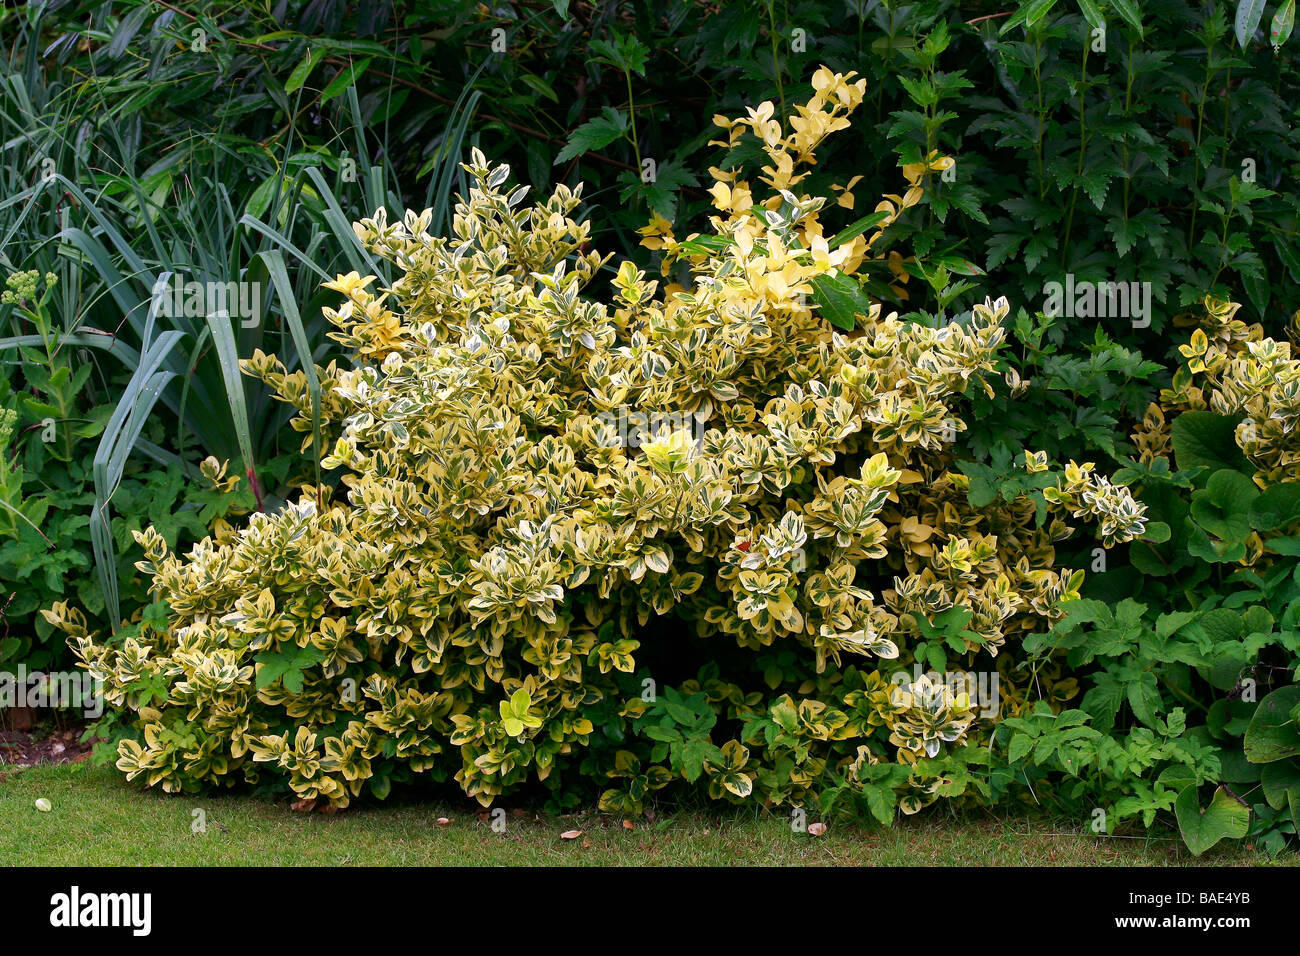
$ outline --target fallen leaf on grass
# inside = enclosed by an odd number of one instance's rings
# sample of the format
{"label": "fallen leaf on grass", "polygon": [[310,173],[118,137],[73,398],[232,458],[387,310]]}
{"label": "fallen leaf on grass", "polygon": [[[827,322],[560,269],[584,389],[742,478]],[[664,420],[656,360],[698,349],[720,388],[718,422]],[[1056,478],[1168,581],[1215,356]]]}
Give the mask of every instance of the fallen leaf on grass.
{"label": "fallen leaf on grass", "polygon": [[629,820],[624,820],[622,825],[624,829],[629,830],[635,830],[635,825]]}
{"label": "fallen leaf on grass", "polygon": [[568,840],[572,840],[577,838],[582,835],[582,830],[570,830],[562,833],[561,835],[561,839]]}

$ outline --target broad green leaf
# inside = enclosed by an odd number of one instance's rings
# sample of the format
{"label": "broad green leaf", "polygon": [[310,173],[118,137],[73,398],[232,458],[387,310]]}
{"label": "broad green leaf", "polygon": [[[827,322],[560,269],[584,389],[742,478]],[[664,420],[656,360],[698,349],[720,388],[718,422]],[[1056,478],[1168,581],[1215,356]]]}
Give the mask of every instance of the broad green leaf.
{"label": "broad green leaf", "polygon": [[1170,527],[1166,522],[1154,521],[1148,524],[1141,538],[1143,541],[1157,544],[1166,542],[1170,539],[1171,533]]}
{"label": "broad green leaf", "polygon": [[1208,808],[1202,811],[1200,807],[1195,786],[1189,786],[1179,795],[1175,804],[1175,811],[1180,831],[1187,846],[1195,856],[1199,856],[1225,838],[1240,839],[1248,832],[1250,820],[1250,809],[1234,797],[1222,785],[1216,790]]}
{"label": "broad green leaf", "polygon": [[1246,758],[1253,763],[1269,763],[1300,755],[1300,730],[1292,713],[1300,702],[1300,685],[1291,685],[1272,692],[1260,702],[1244,738],[1243,747]]}
{"label": "broad green leaf", "polygon": [[1250,507],[1250,523],[1256,530],[1269,531],[1283,528],[1300,519],[1300,483],[1284,482],[1267,488],[1254,499]]}
{"label": "broad green leaf", "polygon": [[1240,472],[1221,468],[1210,477],[1205,489],[1194,494],[1191,509],[1193,520],[1204,530],[1229,543],[1238,543],[1246,540],[1251,534],[1250,508],[1260,493],[1252,480]]}
{"label": "broad green leaf", "polygon": [[1261,773],[1261,786],[1265,799],[1269,806],[1276,810],[1281,810],[1287,807],[1290,793],[1300,791],[1300,762],[1292,760],[1290,761],[1277,761],[1264,766]]}
{"label": "broad green leaf", "polygon": [[811,281],[813,288],[812,301],[820,307],[822,316],[833,325],[846,330],[855,328],[858,315],[868,315],[873,302],[854,279],[835,273],[815,276]]}
{"label": "broad green leaf", "polygon": [[1236,443],[1235,436],[1237,421],[1233,418],[1206,411],[1189,411],[1178,416],[1172,424],[1172,440],[1178,468],[1183,470],[1201,466],[1216,469],[1228,468],[1239,470],[1245,463],[1245,459]]}
{"label": "broad green leaf", "polygon": [[1032,749],[1034,742],[1032,738],[1025,734],[1016,734],[1012,739],[1009,747],[1008,756],[1008,761],[1013,764],[1018,762]]}

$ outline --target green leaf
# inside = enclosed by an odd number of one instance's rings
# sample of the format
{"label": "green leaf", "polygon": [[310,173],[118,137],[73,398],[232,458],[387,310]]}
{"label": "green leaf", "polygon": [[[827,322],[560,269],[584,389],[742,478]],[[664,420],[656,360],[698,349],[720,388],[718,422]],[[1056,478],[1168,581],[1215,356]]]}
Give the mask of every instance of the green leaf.
{"label": "green leaf", "polygon": [[889,213],[880,210],[853,222],[843,230],[833,236],[828,243],[828,249],[833,250],[861,235],[874,226],[882,222],[888,217]]}
{"label": "green leaf", "polygon": [[1205,489],[1194,493],[1191,508],[1192,519],[1204,530],[1229,543],[1239,543],[1245,541],[1251,534],[1250,509],[1260,493],[1252,480],[1240,472],[1223,469],[1212,473]]}
{"label": "green leaf", "polygon": [[1056,3],[1056,0],[1032,0],[1025,8],[1025,22],[1027,27],[1032,27],[1046,15]]}
{"label": "green leaf", "polygon": [[282,657],[275,657],[263,660],[259,659],[261,666],[257,669],[256,688],[262,689],[271,685],[286,672],[289,666],[289,659]]}
{"label": "green leaf", "polygon": [[689,740],[681,747],[681,770],[686,779],[690,782],[697,781],[703,772],[705,762],[715,757],[719,750],[707,740]]}
{"label": "green leaf", "polygon": [[1247,461],[1236,444],[1235,435],[1237,421],[1233,418],[1206,411],[1188,411],[1178,416],[1172,424],[1172,440],[1178,469],[1187,469],[1198,467],[1241,470]]}
{"label": "green leaf", "polygon": [[1136,718],[1148,727],[1155,727],[1156,717],[1162,700],[1154,673],[1145,672],[1138,681],[1130,682],[1127,687],[1127,698]]}
{"label": "green leaf", "polygon": [[816,275],[811,281],[813,288],[812,300],[820,307],[823,317],[833,325],[846,330],[855,328],[858,315],[869,315],[872,303],[870,298],[855,280],[838,273]]}
{"label": "green leaf", "polygon": [[1235,34],[1240,46],[1244,48],[1253,36],[1262,18],[1265,7],[1265,0],[1238,0],[1234,24]]}
{"label": "green leaf", "polygon": [[553,87],[540,77],[530,73],[526,73],[520,79],[523,84],[553,102],[558,104],[559,100],[558,96]]}
{"label": "green leaf", "polygon": [[1134,29],[1140,37],[1144,37],[1144,28],[1141,21],[1141,14],[1137,5],[1130,0],[1111,0],[1111,4],[1122,19]]}
{"label": "green leaf", "polygon": [[628,115],[620,110],[607,106],[602,109],[602,115],[594,118],[576,128],[570,135],[566,144],[556,157],[552,164],[557,165],[593,150],[601,149],[621,138],[628,127]]}
{"label": "green leaf", "polygon": [[1277,761],[1264,766],[1261,773],[1261,786],[1265,799],[1269,806],[1276,810],[1281,810],[1287,807],[1291,793],[1300,793],[1300,761]]}
{"label": "green leaf", "polygon": [[1105,23],[1104,18],[1096,4],[1091,0],[1079,0],[1079,7],[1082,14],[1089,25],[1093,29],[1103,29]]}
{"label": "green leaf", "polygon": [[326,87],[321,96],[320,103],[325,103],[341,94],[356,82],[372,62],[372,57],[353,62],[342,70]]}
{"label": "green leaf", "polygon": [[1195,856],[1199,856],[1225,838],[1240,839],[1249,831],[1250,818],[1249,808],[1234,797],[1222,785],[1216,790],[1208,808],[1201,811],[1195,786],[1188,786],[1178,797],[1174,806],[1180,831],[1187,846]]}
{"label": "green leaf", "polygon": [[1170,539],[1171,533],[1170,527],[1166,522],[1154,521],[1148,524],[1141,538],[1145,542],[1158,544],[1166,542]]}
{"label": "green leaf", "polygon": [[319,48],[314,50],[310,50],[304,58],[292,72],[285,84],[285,93],[293,93],[303,86],[310,74],[324,57],[326,52],[324,48]]}
{"label": "green leaf", "polygon": [[645,77],[645,68],[650,49],[632,34],[621,35],[615,34],[613,42],[600,39],[592,40],[591,50],[601,59],[626,73],[634,73]]}
{"label": "green leaf", "polygon": [[1019,762],[1032,748],[1034,744],[1034,739],[1025,734],[1016,734],[1011,741],[1008,752],[1008,761],[1013,764]]}
{"label": "green leaf", "polygon": [[1295,9],[1295,0],[1286,0],[1283,4],[1279,7],[1272,21],[1270,31],[1270,40],[1276,52],[1289,38],[1294,27]]}
{"label": "green leaf", "polygon": [[1242,634],[1243,624],[1241,617],[1234,610],[1223,608],[1216,608],[1204,613],[1197,622],[1214,644],[1219,644],[1238,640]]}
{"label": "green leaf", "polygon": [[866,785],[863,789],[863,794],[872,815],[883,825],[889,826],[893,820],[897,799],[897,795],[892,788],[880,785]]}
{"label": "green leaf", "polygon": [[1252,527],[1261,531],[1270,531],[1286,527],[1300,519],[1300,483],[1284,482],[1267,487],[1251,504],[1249,516]]}
{"label": "green leaf", "polygon": [[1165,639],[1171,636],[1184,626],[1196,618],[1195,612],[1187,611],[1176,611],[1159,615],[1155,623],[1155,632],[1159,638]]}
{"label": "green leaf", "polygon": [[1269,539],[1266,543],[1266,547],[1270,550],[1278,554],[1286,556],[1300,556],[1300,537],[1290,536],[1291,537],[1275,538]]}
{"label": "green leaf", "polygon": [[1243,747],[1246,758],[1253,763],[1269,763],[1300,755],[1300,732],[1292,712],[1300,703],[1300,685],[1291,685],[1277,690],[1265,697],[1259,704],[1244,737]]}

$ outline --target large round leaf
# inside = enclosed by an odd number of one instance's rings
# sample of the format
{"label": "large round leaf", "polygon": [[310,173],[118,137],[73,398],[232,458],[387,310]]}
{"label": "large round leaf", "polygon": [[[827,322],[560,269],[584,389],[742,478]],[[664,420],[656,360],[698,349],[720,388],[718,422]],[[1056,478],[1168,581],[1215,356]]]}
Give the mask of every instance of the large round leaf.
{"label": "large round leaf", "polygon": [[1216,790],[1208,808],[1201,811],[1195,786],[1188,786],[1179,796],[1175,804],[1175,812],[1184,841],[1193,854],[1198,856],[1225,838],[1239,839],[1245,836],[1249,828],[1250,809],[1221,786]]}
{"label": "large round leaf", "polygon": [[1261,701],[1244,737],[1244,751],[1247,758],[1253,763],[1270,763],[1300,754],[1300,731],[1293,713],[1300,703],[1300,686],[1293,685],[1274,691]]}

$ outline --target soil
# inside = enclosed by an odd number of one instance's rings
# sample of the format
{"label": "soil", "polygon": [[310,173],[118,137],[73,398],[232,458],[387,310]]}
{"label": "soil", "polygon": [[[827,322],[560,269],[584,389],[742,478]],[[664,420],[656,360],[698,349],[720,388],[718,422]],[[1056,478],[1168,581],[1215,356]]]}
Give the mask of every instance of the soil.
{"label": "soil", "polygon": [[89,753],[93,744],[79,742],[84,730],[80,728],[35,734],[24,731],[0,730],[0,765],[6,768],[0,772],[0,780],[9,771],[43,764],[81,762]]}

